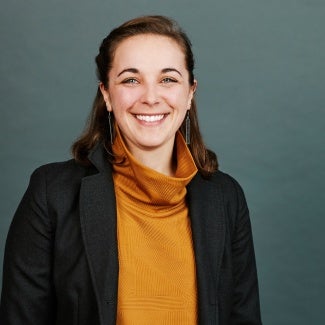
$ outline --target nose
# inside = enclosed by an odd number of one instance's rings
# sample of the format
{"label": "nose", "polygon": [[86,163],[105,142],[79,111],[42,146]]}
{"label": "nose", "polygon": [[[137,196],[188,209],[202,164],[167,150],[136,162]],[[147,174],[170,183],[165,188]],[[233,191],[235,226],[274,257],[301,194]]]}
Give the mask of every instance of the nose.
{"label": "nose", "polygon": [[144,87],[142,97],[142,103],[146,104],[150,106],[153,106],[159,103],[159,92],[157,88],[157,85],[153,84],[145,84]]}

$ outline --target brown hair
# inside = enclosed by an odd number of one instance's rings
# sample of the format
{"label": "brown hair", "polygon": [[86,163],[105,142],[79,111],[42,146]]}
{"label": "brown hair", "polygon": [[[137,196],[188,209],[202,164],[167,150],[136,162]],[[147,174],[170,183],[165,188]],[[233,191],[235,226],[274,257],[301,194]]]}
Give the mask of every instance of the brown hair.
{"label": "brown hair", "polygon": [[[163,16],[143,16],[131,20],[114,29],[102,42],[99,49],[99,53],[96,57],[97,71],[97,75],[100,82],[106,87],[108,87],[108,73],[111,67],[116,49],[123,40],[136,35],[147,34],[152,34],[166,36],[174,40],[181,48],[185,55],[185,61],[189,76],[189,82],[192,86],[194,82],[194,59],[189,38],[180,28],[175,21]],[[108,152],[112,152],[111,147],[111,141],[109,133],[106,106],[101,92],[98,86],[97,93],[93,103],[93,106],[85,129],[82,135],[72,146],[72,153],[75,159],[80,163],[89,163],[87,156],[92,148],[99,142],[104,142],[106,148]],[[197,114],[196,104],[193,98],[189,112],[190,118],[190,141],[189,148],[199,171],[203,176],[208,177],[217,170],[218,166],[216,155],[205,147],[199,128]],[[185,120],[180,127],[180,131],[185,137]],[[109,160],[114,161],[114,157],[110,156]],[[112,116],[112,124],[114,124],[114,116]]]}

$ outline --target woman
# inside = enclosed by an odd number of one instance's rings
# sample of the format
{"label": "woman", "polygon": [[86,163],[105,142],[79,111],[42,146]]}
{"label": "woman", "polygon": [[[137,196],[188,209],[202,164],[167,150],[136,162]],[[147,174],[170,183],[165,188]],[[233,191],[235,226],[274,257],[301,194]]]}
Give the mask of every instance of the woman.
{"label": "woman", "polygon": [[29,186],[18,208],[9,231],[5,254],[0,320],[1,324],[43,324],[188,324],[261,324],[256,270],[249,216],[243,192],[235,180],[219,171],[215,154],[205,148],[199,130],[194,95],[197,83],[193,74],[194,62],[190,42],[184,32],[170,19],[160,16],[146,16],[129,21],[112,31],[103,41],[96,59],[100,83],[86,131],[72,147],[74,160],[42,166],[33,173]]}

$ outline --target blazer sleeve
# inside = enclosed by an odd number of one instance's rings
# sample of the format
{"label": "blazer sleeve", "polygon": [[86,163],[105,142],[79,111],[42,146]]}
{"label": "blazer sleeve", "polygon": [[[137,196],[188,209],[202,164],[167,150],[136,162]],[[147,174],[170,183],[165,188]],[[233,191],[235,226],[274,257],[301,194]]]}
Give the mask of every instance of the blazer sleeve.
{"label": "blazer sleeve", "polygon": [[233,301],[230,318],[231,320],[230,325],[258,325],[262,324],[260,312],[258,285],[255,257],[249,212],[243,191],[239,184],[232,178],[234,194],[230,200],[231,203],[228,208],[233,217],[232,236],[231,243],[233,267],[234,289]]}
{"label": "blazer sleeve", "polygon": [[45,171],[45,167],[37,170],[32,174],[29,185],[15,214],[9,230],[6,245],[4,258],[3,283],[0,307],[0,324],[5,325],[49,325],[54,324],[55,318],[55,297],[52,283],[52,258],[54,231],[54,227],[49,217],[47,202],[47,193]]}

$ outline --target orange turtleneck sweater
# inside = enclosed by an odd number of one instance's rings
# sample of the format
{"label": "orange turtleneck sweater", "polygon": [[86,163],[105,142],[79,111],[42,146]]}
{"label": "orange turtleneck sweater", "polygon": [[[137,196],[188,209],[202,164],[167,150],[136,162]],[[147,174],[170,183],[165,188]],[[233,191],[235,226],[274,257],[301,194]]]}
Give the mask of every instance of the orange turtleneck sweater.
{"label": "orange turtleneck sweater", "polygon": [[195,261],[193,250],[191,230],[186,201],[186,186],[198,171],[182,136],[178,133],[175,140],[177,163],[175,177],[166,176],[143,165],[135,159],[126,147],[121,136],[118,132],[113,148],[114,154],[118,156],[118,161],[123,157],[122,163],[117,163],[113,165],[114,171],[113,176],[116,196],[119,268],[118,291],[117,325],[168,325],[192,325],[197,324],[197,297]]}

